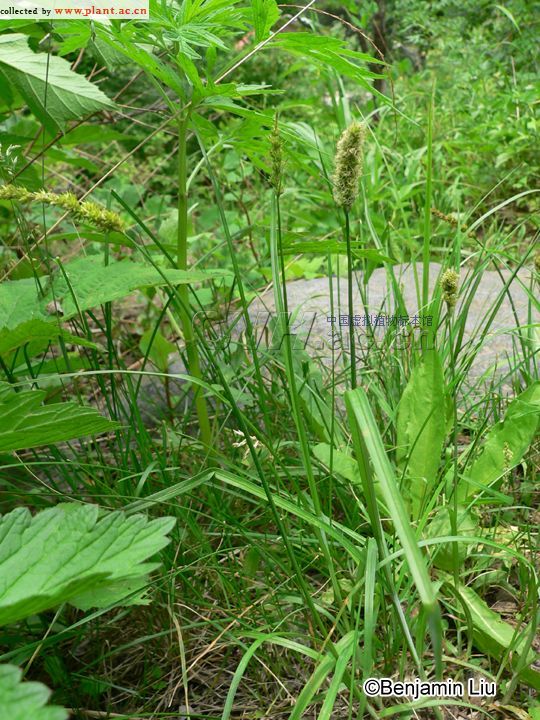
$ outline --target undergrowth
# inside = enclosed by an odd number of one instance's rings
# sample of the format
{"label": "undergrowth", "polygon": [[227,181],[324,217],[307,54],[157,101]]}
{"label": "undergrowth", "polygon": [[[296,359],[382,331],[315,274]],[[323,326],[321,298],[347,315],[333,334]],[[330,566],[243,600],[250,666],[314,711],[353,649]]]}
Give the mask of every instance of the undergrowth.
{"label": "undergrowth", "polygon": [[[532,89],[534,12],[525,2],[460,10],[455,2],[436,2],[436,14],[422,21],[413,2],[389,2],[386,58],[368,39],[384,3],[368,5],[359,24],[351,5],[295,8],[260,0],[249,4],[210,1],[152,5],[149,22],[12,22],[0,28],[1,143],[0,468],[0,718],[265,718],[538,718],[538,430],[540,399],[538,364],[537,123]],[[497,696],[426,699],[369,697],[362,684],[369,678],[495,681]]]}

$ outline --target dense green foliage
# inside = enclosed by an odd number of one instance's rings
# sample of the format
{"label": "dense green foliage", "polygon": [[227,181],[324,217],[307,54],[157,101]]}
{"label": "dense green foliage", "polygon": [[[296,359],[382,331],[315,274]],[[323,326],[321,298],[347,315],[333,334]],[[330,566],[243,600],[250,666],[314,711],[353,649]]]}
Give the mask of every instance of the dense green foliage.
{"label": "dense green foliage", "polygon": [[[74,717],[359,720],[370,717],[432,718],[540,718],[538,616],[538,431],[540,420],[538,261],[538,2],[433,0],[427,7],[412,0],[280,6],[273,0],[151,2],[148,22],[0,21],[0,719]],[[430,315],[425,333],[389,324],[381,335],[368,327],[358,345],[352,322],[318,357],[296,335],[301,311],[289,302],[290,281],[320,279],[333,317],[336,287],[347,288],[349,317],[354,315],[353,288],[367,313],[373,277],[385,277],[395,313]],[[361,683],[371,676],[426,679],[484,677],[498,682],[497,697],[450,702],[367,697]],[[487,274],[502,283],[479,318],[468,314]],[[490,342],[507,339],[500,356],[477,376],[470,370]],[[263,298],[277,310],[262,334],[251,309]],[[400,266],[414,263],[414,307],[401,283]],[[501,306],[510,307],[511,324],[501,328],[496,321]],[[515,286],[526,299],[516,307]]]}

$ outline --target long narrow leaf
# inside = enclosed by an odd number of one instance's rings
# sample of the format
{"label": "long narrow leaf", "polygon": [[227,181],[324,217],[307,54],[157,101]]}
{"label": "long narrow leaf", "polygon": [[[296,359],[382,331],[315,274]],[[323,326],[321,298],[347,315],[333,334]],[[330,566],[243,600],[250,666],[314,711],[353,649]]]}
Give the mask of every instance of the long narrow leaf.
{"label": "long narrow leaf", "polygon": [[377,478],[381,493],[400,541],[417,590],[430,622],[431,632],[437,665],[437,669],[441,670],[441,629],[440,614],[435,592],[422,554],[418,546],[415,534],[409,522],[408,515],[396,481],[392,467],[385,451],[383,443],[365,393],[360,387],[346,392],[345,398],[356,455],[366,492],[374,495],[370,490]]}

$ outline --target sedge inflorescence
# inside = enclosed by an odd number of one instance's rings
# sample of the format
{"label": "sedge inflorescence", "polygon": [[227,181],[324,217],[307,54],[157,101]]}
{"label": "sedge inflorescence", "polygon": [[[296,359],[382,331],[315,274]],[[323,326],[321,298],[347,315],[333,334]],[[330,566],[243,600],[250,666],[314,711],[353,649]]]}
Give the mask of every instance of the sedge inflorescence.
{"label": "sedge inflorescence", "polygon": [[443,298],[449,308],[455,307],[458,295],[459,279],[459,275],[454,269],[447,269],[442,275],[440,281],[443,293]]}
{"label": "sedge inflorescence", "polygon": [[366,130],[364,123],[353,122],[342,134],[337,144],[335,160],[335,168],[333,178],[333,197],[338,206],[343,207],[346,212],[350,210],[359,194],[359,181],[363,169],[364,145]]}
{"label": "sedge inflorescence", "polygon": [[118,214],[90,201],[79,201],[73,193],[55,193],[42,190],[33,192],[19,186],[8,184],[0,187],[0,200],[15,200],[22,203],[38,202],[61,208],[79,220],[90,223],[104,232],[113,231],[123,232],[125,228],[124,222]]}

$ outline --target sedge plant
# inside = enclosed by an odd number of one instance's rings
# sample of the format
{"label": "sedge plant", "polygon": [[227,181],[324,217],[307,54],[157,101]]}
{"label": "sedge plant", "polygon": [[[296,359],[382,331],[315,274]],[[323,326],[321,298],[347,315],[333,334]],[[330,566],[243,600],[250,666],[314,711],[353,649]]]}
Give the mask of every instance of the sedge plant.
{"label": "sedge plant", "polygon": [[353,284],[353,259],[351,243],[350,212],[359,194],[359,183],[363,167],[363,150],[365,138],[365,126],[358,122],[353,122],[342,134],[337,144],[333,182],[333,194],[336,205],[344,210],[344,237],[347,253],[348,309],[348,319],[350,362],[350,380],[352,389],[356,388],[357,384],[356,361],[356,348],[354,330]]}

